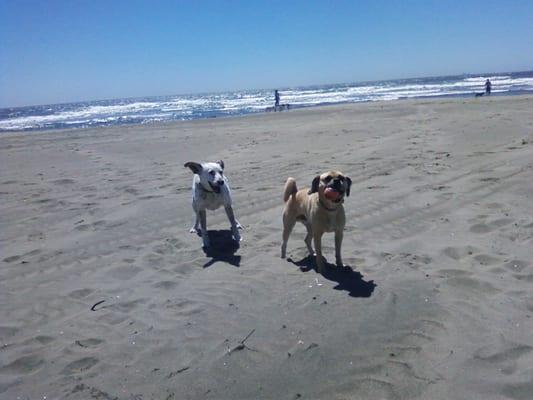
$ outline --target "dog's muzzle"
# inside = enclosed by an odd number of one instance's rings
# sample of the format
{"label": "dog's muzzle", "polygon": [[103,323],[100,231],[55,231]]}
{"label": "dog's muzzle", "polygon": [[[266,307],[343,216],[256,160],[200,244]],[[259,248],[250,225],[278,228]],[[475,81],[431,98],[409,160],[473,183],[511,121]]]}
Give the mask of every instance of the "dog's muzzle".
{"label": "dog's muzzle", "polygon": [[342,202],[345,194],[345,190],[344,185],[341,181],[337,180],[335,180],[330,184],[326,186],[339,194],[338,199],[337,199],[332,202],[338,203]]}
{"label": "dog's muzzle", "polygon": [[222,186],[224,185],[224,181],[220,181],[216,183],[209,182],[209,184],[212,190],[216,193],[220,193],[221,187]]}

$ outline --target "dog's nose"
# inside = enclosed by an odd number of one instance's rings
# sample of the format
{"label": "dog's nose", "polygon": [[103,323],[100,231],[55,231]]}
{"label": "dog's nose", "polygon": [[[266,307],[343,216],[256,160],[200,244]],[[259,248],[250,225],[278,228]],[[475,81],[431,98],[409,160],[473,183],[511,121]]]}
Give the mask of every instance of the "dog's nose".
{"label": "dog's nose", "polygon": [[222,180],[221,180],[217,182],[219,186],[220,184],[220,186],[224,185],[224,181]]}

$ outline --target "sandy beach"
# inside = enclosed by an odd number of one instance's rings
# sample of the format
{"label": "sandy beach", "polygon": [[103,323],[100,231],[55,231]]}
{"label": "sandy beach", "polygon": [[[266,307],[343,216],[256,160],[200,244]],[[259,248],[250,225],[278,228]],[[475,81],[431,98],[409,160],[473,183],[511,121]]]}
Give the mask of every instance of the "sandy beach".
{"label": "sandy beach", "polygon": [[[241,117],[161,124],[0,135],[0,399],[431,399],[531,399],[533,388],[533,95],[480,98],[395,101],[331,106]],[[288,260],[280,259],[282,192],[286,177],[293,176],[300,187],[308,187],[316,173],[337,168],[353,179],[351,194],[345,201],[347,219],[343,248],[345,271],[330,265],[324,274],[316,273],[304,245],[305,227],[297,225],[288,245]],[[205,255],[199,237],[188,232],[193,222],[190,171],[182,165],[188,161],[214,161],[222,158],[233,191],[235,214],[245,228],[240,246],[230,241],[229,224],[222,209],[208,213],[207,222],[216,252]],[[333,234],[322,238],[327,262],[334,262]]]}

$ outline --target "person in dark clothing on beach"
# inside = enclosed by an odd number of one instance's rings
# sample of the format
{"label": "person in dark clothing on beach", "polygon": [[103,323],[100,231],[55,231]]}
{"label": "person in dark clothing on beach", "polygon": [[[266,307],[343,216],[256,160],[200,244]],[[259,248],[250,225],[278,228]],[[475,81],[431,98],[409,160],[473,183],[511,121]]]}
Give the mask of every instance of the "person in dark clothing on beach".
{"label": "person in dark clothing on beach", "polygon": [[278,90],[276,89],[274,94],[275,96],[275,111],[279,108],[280,98]]}
{"label": "person in dark clothing on beach", "polygon": [[485,83],[485,93],[488,95],[492,94],[491,93],[491,83],[489,79],[487,79]]}

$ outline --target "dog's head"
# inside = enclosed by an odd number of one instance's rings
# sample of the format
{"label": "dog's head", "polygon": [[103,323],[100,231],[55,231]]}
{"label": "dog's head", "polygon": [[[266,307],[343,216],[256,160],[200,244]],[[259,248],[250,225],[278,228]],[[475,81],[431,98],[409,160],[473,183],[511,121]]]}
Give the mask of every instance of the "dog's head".
{"label": "dog's head", "polygon": [[224,167],[224,163],[221,159],[220,161],[206,163],[188,162],[184,164],[185,167],[190,168],[193,173],[198,175],[200,179],[200,182],[205,189],[216,193],[220,193],[221,188],[223,187],[226,181],[223,173]]}
{"label": "dog's head", "polygon": [[[342,203],[344,199],[344,196],[349,196],[352,182],[350,178],[346,176],[340,171],[329,171],[317,176],[313,179],[309,194],[318,192],[320,200],[335,204],[336,203]],[[335,192],[335,199],[328,198],[325,194],[326,190]]]}

